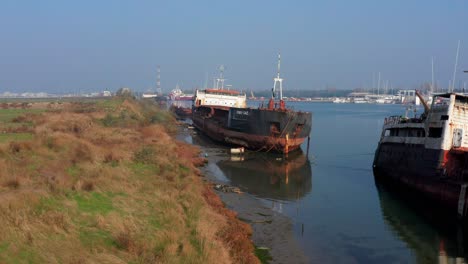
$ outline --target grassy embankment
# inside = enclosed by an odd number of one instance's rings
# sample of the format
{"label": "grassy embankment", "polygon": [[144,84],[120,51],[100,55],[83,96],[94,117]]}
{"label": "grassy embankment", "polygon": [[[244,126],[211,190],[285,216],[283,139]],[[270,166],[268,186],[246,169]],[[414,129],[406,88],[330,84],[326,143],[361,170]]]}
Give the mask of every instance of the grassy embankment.
{"label": "grassy embankment", "polygon": [[254,249],[249,239],[250,227],[236,219],[234,213],[224,208],[221,201],[203,182],[196,167],[203,163],[195,147],[176,141],[171,135],[175,130],[175,121],[171,115],[148,103],[142,103],[127,99],[114,99],[83,103],[39,103],[12,109],[6,104],[0,110],[0,226],[0,263],[257,263],[258,259],[253,255]]}

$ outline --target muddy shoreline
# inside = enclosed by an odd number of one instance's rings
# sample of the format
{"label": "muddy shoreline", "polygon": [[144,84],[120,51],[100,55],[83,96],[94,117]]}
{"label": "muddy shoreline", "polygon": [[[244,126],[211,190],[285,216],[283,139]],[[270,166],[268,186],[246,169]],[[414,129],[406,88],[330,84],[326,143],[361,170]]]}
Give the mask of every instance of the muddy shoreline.
{"label": "muddy shoreline", "polygon": [[[290,218],[274,210],[270,207],[262,200],[249,193],[248,190],[241,188],[242,193],[226,192],[214,189],[215,193],[219,196],[228,208],[238,213],[238,218],[251,225],[253,231],[252,240],[257,247],[267,248],[272,258],[271,263],[309,263],[309,259],[305,254],[295,239],[293,232],[293,225]],[[227,148],[215,144],[192,129],[188,129],[186,125],[181,130],[177,139],[199,146],[204,157],[209,161],[201,170],[206,180],[211,183],[216,184],[229,185],[229,181],[222,173],[216,163],[229,157],[227,153]]]}

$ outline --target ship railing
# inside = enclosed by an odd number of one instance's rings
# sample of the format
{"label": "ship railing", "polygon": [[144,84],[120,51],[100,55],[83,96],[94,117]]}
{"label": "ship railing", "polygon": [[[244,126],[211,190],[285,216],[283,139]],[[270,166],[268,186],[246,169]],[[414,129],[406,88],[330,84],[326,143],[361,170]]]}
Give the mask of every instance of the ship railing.
{"label": "ship railing", "polygon": [[386,117],[384,120],[384,125],[389,125],[400,124],[402,120],[405,117],[399,116],[389,116],[391,117]]}
{"label": "ship railing", "polygon": [[420,117],[418,117],[410,118],[402,116],[391,116],[384,119],[384,125],[393,125],[407,123],[422,123],[424,120],[422,116]]}

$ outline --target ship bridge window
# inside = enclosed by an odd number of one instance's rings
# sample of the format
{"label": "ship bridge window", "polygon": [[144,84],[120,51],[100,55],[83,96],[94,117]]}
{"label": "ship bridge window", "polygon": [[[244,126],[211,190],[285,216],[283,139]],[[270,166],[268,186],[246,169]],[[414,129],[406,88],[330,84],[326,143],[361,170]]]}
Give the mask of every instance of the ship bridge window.
{"label": "ship bridge window", "polygon": [[447,115],[441,115],[441,120],[448,120],[449,118],[449,116]]}
{"label": "ship bridge window", "polygon": [[399,136],[399,130],[398,128],[395,128],[391,129],[386,129],[384,135],[385,137],[392,136],[390,137],[395,136]]}
{"label": "ship bridge window", "polygon": [[430,127],[429,130],[429,137],[436,138],[440,138],[442,135],[442,127]]}
{"label": "ship bridge window", "polygon": [[425,137],[425,130],[422,128],[393,128],[391,129],[387,129],[384,134],[385,137]]}
{"label": "ship bridge window", "polygon": [[425,137],[425,130],[423,129],[418,129],[417,132],[416,136],[419,137]]}
{"label": "ship bridge window", "polygon": [[464,97],[460,96],[456,96],[456,100],[455,101],[456,103],[467,104],[468,102],[468,98],[463,96]]}

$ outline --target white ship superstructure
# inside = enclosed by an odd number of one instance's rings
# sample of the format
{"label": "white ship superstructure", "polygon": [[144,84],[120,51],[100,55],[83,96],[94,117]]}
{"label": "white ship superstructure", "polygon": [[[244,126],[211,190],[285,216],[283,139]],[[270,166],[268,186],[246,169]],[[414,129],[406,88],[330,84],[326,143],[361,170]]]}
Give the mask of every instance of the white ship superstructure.
{"label": "white ship superstructure", "polygon": [[247,106],[246,99],[246,94],[240,92],[236,90],[229,90],[224,88],[224,81],[225,83],[224,74],[224,66],[220,66],[220,76],[216,79],[216,83],[215,88],[211,89],[197,90],[195,94],[194,101],[194,106],[216,106],[227,107],[246,108]]}

